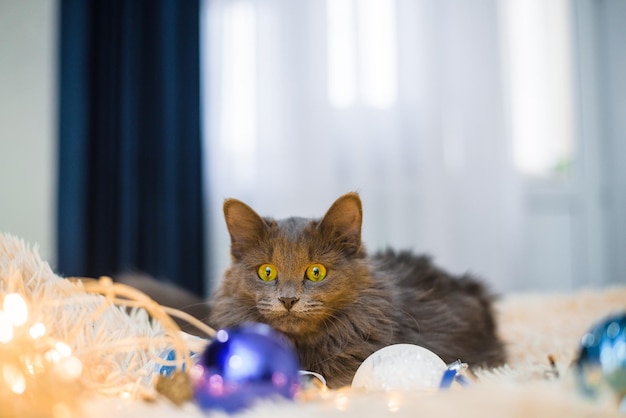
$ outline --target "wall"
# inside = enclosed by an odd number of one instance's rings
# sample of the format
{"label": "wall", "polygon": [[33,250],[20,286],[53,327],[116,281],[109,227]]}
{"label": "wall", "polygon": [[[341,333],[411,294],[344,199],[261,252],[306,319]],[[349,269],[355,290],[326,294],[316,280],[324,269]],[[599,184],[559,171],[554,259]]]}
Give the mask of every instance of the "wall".
{"label": "wall", "polygon": [[14,234],[39,247],[42,257],[54,264],[55,246],[54,218],[55,214],[56,152],[56,52],[57,36],[56,32],[57,0],[1,0],[0,5],[0,231]]}
{"label": "wall", "polygon": [[607,239],[607,251],[608,259],[606,284],[626,284],[626,165],[624,159],[626,151],[626,55],[623,48],[626,43],[626,2],[619,0],[604,0],[592,2],[593,10],[591,14],[591,30],[595,34],[594,43],[589,47],[590,53],[595,53],[594,59],[598,64],[595,87],[597,91],[599,136],[602,140],[600,153],[602,174],[605,179],[605,187],[601,192],[601,198],[607,209],[608,220],[605,224]]}

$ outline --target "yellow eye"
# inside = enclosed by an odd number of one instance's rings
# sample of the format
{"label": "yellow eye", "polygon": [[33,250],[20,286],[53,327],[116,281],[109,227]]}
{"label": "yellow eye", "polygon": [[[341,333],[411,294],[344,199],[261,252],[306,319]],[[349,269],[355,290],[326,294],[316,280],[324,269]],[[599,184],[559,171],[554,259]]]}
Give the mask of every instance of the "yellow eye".
{"label": "yellow eye", "polygon": [[309,266],[306,271],[306,278],[314,282],[318,282],[324,280],[327,272],[325,266],[321,264],[317,263]]}
{"label": "yellow eye", "polygon": [[258,268],[257,273],[259,278],[265,281],[272,281],[276,279],[278,274],[277,269],[273,264],[269,264],[265,263],[267,264],[263,264]]}

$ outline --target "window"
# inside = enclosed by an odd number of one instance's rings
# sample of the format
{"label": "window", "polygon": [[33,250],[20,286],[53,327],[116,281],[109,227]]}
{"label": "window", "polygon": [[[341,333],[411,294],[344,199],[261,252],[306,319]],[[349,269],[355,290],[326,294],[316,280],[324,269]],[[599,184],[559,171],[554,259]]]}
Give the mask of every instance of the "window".
{"label": "window", "polygon": [[519,171],[528,177],[562,179],[569,177],[574,153],[574,133],[572,80],[573,62],[571,56],[572,42],[570,32],[571,13],[568,0],[556,0],[548,2],[541,0],[509,0],[503,4],[504,54],[508,70],[509,83],[511,128],[515,161]]}
{"label": "window", "polygon": [[330,103],[337,108],[344,108],[360,104],[376,108],[386,108],[395,104],[397,92],[397,74],[395,5],[394,0],[327,0],[328,84],[328,95]]}
{"label": "window", "polygon": [[246,168],[253,167],[258,139],[258,32],[257,11],[254,3],[247,0],[233,0],[220,2],[205,2],[206,11],[203,17],[206,21],[203,25],[205,44],[203,51],[205,109],[204,123],[206,132],[214,139],[211,145],[212,152],[207,155],[207,160],[211,161],[210,166],[230,166],[250,183],[254,180],[254,172]]}

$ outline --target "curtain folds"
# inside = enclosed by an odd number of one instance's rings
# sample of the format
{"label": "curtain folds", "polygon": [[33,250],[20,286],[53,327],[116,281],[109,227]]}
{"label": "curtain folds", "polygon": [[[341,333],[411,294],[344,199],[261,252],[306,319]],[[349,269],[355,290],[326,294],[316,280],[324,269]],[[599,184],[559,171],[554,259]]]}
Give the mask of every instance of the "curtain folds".
{"label": "curtain folds", "polygon": [[58,271],[65,275],[100,276],[131,272],[145,272],[159,279],[173,282],[199,295],[205,295],[203,201],[200,114],[199,0],[151,0],[135,1],[115,0],[62,0],[60,15],[60,80],[58,220]]}
{"label": "curtain folds", "polygon": [[[360,191],[364,206],[363,237],[370,251],[391,247],[432,254],[438,264],[456,273],[470,271],[485,278],[499,291],[520,287],[525,278],[519,262],[522,258],[523,192],[512,158],[511,142],[506,121],[506,89],[502,68],[498,1],[490,0],[468,3],[451,0],[329,1],[240,0],[205,0],[208,26],[206,53],[207,61],[207,115],[212,124],[204,131],[212,154],[207,158],[211,195],[242,198],[264,216],[321,216],[338,196],[349,191]],[[212,268],[217,273],[228,265],[228,236],[221,218],[220,201],[211,201],[209,212],[212,217]]]}

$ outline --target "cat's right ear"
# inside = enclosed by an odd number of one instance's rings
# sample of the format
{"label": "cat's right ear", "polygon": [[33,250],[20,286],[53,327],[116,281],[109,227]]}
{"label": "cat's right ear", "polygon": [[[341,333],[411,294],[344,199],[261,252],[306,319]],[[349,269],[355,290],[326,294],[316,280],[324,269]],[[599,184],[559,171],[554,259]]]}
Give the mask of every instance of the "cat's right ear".
{"label": "cat's right ear", "polygon": [[268,227],[266,223],[254,210],[244,203],[235,199],[226,199],[223,208],[226,223],[231,239],[231,253],[234,257],[239,258],[245,250],[251,246],[256,246],[263,238]]}

